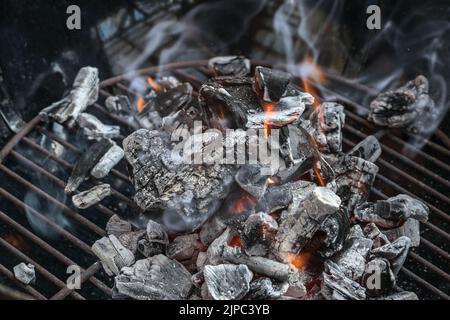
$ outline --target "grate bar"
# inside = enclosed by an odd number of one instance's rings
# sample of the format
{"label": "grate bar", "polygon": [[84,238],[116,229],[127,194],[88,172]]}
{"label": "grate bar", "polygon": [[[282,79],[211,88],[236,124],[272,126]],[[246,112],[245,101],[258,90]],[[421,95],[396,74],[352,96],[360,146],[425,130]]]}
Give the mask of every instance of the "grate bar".
{"label": "grate bar", "polygon": [[438,296],[445,300],[450,300],[450,296],[449,296],[440,290],[423,279],[408,269],[404,267],[402,267],[401,271],[410,278],[412,279],[421,285],[425,288],[436,294]]}
{"label": "grate bar", "polygon": [[1,264],[0,265],[0,272],[10,279],[10,280],[15,282],[19,287],[26,291],[38,300],[47,300],[47,298],[31,286],[30,285],[26,285],[15,279],[14,275],[11,271]]}

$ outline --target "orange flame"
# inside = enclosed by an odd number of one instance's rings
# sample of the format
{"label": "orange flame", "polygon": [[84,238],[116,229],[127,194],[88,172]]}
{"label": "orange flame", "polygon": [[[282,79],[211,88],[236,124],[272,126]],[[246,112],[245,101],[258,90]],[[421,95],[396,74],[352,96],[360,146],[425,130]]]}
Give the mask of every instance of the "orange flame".
{"label": "orange flame", "polygon": [[241,238],[237,235],[234,236],[229,240],[228,245],[232,247],[242,247]]}
{"label": "orange flame", "polygon": [[312,82],[323,83],[326,79],[325,74],[311,56],[307,55],[303,61],[302,66],[305,70],[305,74],[302,78],[303,87],[306,92],[310,94],[314,97],[314,101],[313,106],[315,110],[320,104],[320,99],[318,94],[311,84]]}
{"label": "orange flame", "polygon": [[144,107],[145,103],[145,101],[143,97],[141,96],[139,96],[136,104],[136,108],[139,114],[140,113],[141,113]]}
{"label": "orange flame", "polygon": [[160,92],[158,91],[162,91],[162,87],[158,83],[154,81],[152,77],[148,76],[147,81],[147,82],[154,90]]}
{"label": "orange flame", "polygon": [[311,256],[311,253],[309,252],[302,252],[298,254],[289,254],[288,257],[288,264],[293,268],[298,268],[296,269],[304,268],[307,264]]}
{"label": "orange flame", "polygon": [[320,170],[319,170],[317,162],[316,162],[313,167],[313,170],[316,177],[320,186],[324,186],[326,185],[326,181],[325,180],[322,176]]}
{"label": "orange flame", "polygon": [[265,113],[264,122],[263,120],[264,137],[267,138],[270,134],[270,123],[273,113],[274,112],[276,108],[274,103],[263,101],[261,98],[261,105]]}

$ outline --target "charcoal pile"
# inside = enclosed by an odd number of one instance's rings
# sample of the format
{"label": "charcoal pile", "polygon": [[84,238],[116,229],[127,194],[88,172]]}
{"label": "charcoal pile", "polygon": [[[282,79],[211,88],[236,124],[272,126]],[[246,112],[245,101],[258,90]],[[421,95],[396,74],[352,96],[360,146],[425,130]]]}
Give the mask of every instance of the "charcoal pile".
{"label": "charcoal pile", "polygon": [[[73,195],[73,203],[82,210],[98,203],[111,194],[111,187],[101,183],[81,193],[78,189],[86,179],[102,179],[125,157],[135,189],[134,201],[148,221],[145,229],[138,229],[118,216],[112,217],[107,225],[107,235],[91,247],[109,275],[115,278],[113,299],[206,299],[225,300],[248,299],[362,300],[366,299],[397,300],[418,299],[414,293],[405,291],[397,285],[396,279],[410,249],[420,243],[419,222],[427,222],[429,208],[419,200],[403,195],[369,203],[371,188],[379,169],[376,163],[382,152],[377,137],[369,136],[348,152],[342,150],[342,130],[345,123],[344,106],[334,102],[315,103],[314,97],[300,88],[288,73],[264,67],[251,68],[249,61],[242,56],[212,58],[208,65],[213,76],[198,88],[167,75],[152,80],[147,92],[140,100],[139,112],[134,112],[126,96],[111,97],[105,102],[109,111],[134,122],[137,130],[121,140],[119,129],[102,123],[85,111],[95,100],[98,89],[97,73],[90,68],[80,71],[70,94],[62,101],[44,110],[45,118],[80,127],[87,138],[95,141],[78,161],[67,184],[66,192]],[[413,120],[427,111],[430,104],[426,79],[419,78],[398,91],[387,93],[372,104],[371,120],[381,125],[395,127],[402,125],[413,131],[421,124]]]}

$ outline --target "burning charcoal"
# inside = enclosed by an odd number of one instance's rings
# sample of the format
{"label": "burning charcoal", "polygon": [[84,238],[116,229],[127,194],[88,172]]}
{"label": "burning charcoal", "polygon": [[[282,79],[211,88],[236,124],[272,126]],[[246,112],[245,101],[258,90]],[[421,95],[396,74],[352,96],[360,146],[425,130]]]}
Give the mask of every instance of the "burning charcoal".
{"label": "burning charcoal", "polygon": [[371,255],[375,257],[385,258],[390,262],[393,273],[397,275],[404,263],[408,254],[411,243],[411,240],[407,237],[404,236],[399,238],[393,242],[372,250]]}
{"label": "burning charcoal", "polygon": [[217,76],[244,76],[250,73],[250,61],[244,57],[240,56],[222,56],[220,57],[216,57],[209,60],[208,66],[209,70]]}
{"label": "burning charcoal", "polygon": [[167,249],[166,254],[170,259],[174,259],[180,261],[189,259],[193,257],[196,251],[200,250],[200,245],[199,238],[198,234],[190,234],[188,235],[184,235],[176,237],[173,242],[168,245]]}
{"label": "burning charcoal", "polygon": [[252,300],[265,300],[279,298],[288,291],[289,285],[287,282],[276,282],[268,278],[260,278],[253,281],[250,285],[250,290],[246,298]]}
{"label": "burning charcoal", "polygon": [[365,289],[359,285],[356,281],[352,280],[346,276],[339,266],[330,260],[329,260],[325,262],[325,270],[323,273],[321,292],[322,296],[327,300],[365,300],[366,296]]}
{"label": "burning charcoal", "polygon": [[286,208],[292,203],[293,197],[293,190],[292,190],[294,183],[289,183],[279,186],[271,185],[267,188],[266,192],[262,198],[257,202],[255,209],[256,212],[263,212],[269,214],[278,210]]}
{"label": "burning charcoal", "polygon": [[75,206],[80,209],[86,209],[92,206],[97,204],[107,197],[111,195],[111,188],[109,184],[104,184],[93,187],[92,189],[80,193],[72,197],[72,201]]}
{"label": "burning charcoal", "polygon": [[200,231],[199,235],[201,242],[205,245],[209,245],[217,238],[221,235],[226,228],[226,226],[219,218],[215,217],[213,217],[213,218],[209,220],[204,224],[203,225]]}
{"label": "burning charcoal", "polygon": [[146,257],[150,257],[155,255],[164,253],[169,242],[168,236],[163,226],[160,224],[152,220],[149,220],[147,226],[146,234],[146,238],[138,240],[138,251]]}
{"label": "burning charcoal", "polygon": [[132,228],[131,224],[127,221],[123,220],[117,215],[113,215],[108,221],[106,226],[106,230],[108,235],[113,235],[117,237],[119,237],[121,234],[131,232]]}
{"label": "burning charcoal", "polygon": [[340,208],[335,214],[328,217],[323,221],[319,229],[325,236],[325,238],[323,241],[324,246],[322,248],[319,252],[323,257],[330,257],[342,249],[345,238],[350,228],[350,221],[349,217],[348,210],[344,208]]}
{"label": "burning charcoal", "polygon": [[91,171],[91,175],[97,179],[101,179],[107,176],[112,169],[121,161],[124,156],[124,152],[123,149],[116,145],[114,145],[109,149],[95,166]]}
{"label": "burning charcoal", "polygon": [[310,114],[310,121],[313,128],[311,133],[315,140],[320,151],[324,153],[338,153],[342,151],[342,131],[345,121],[344,107],[342,105],[332,102],[324,102]]}
{"label": "burning charcoal", "polygon": [[221,264],[216,266],[207,265],[204,269],[204,275],[208,290],[212,297],[216,300],[240,300],[247,294],[250,288],[250,282],[253,278],[253,274],[246,265]]}
{"label": "burning charcoal", "polygon": [[228,246],[228,242],[230,238],[231,231],[228,227],[218,238],[214,240],[208,248],[207,251],[208,263],[212,265],[217,265],[223,262],[223,253],[224,249]]}
{"label": "burning charcoal", "polygon": [[182,163],[176,163],[168,144],[164,141],[164,135],[160,132],[141,129],[125,139],[123,144],[126,157],[133,170],[133,178],[136,190],[135,201],[141,209],[148,212],[159,210],[164,211],[163,220],[166,226],[177,231],[193,230],[198,227],[217,210],[221,200],[225,198],[228,193],[228,185],[232,180],[234,169],[231,165],[221,165],[217,164],[198,166]]}
{"label": "burning charcoal", "polygon": [[370,105],[370,111],[368,119],[377,125],[392,128],[404,128],[413,133],[421,133],[428,125],[436,120],[437,114],[434,102],[428,93],[429,87],[428,80],[423,76],[418,76],[417,78],[409,82],[404,86],[394,91],[390,91],[380,94]]}
{"label": "burning charcoal", "polygon": [[132,110],[133,109],[131,105],[130,101],[128,97],[123,95],[118,95],[120,96],[111,96],[106,99],[105,104],[107,110],[113,114],[124,114],[128,115]]}
{"label": "burning charcoal", "polygon": [[347,154],[347,156],[359,157],[370,162],[375,163],[380,156],[382,152],[381,146],[378,140],[375,136],[370,135],[363,140],[352,148]]}
{"label": "burning charcoal", "polygon": [[25,285],[34,284],[36,280],[35,267],[34,265],[30,264],[26,264],[22,262],[13,268],[15,280],[16,279]]}
{"label": "burning charcoal", "polygon": [[84,152],[74,167],[64,191],[69,194],[73,193],[87,177],[93,168],[100,160],[112,146],[112,143],[109,141],[104,139],[92,145],[86,152]]}
{"label": "burning charcoal", "polygon": [[176,261],[170,259],[163,255],[158,255],[138,261],[131,267],[125,267],[119,275],[115,277],[115,288],[119,294],[138,300],[178,300],[187,299],[191,291],[192,286],[191,281],[191,274],[185,269],[183,265]]}
{"label": "burning charcoal", "polygon": [[266,191],[268,182],[267,181],[267,175],[261,175],[262,166],[258,165],[245,164],[247,165],[242,165],[236,174],[235,179],[241,188],[250,194],[257,199],[259,199],[263,196]]}
{"label": "burning charcoal", "polygon": [[53,118],[60,123],[64,123],[70,118],[77,119],[79,114],[83,112],[87,107],[95,103],[98,99],[99,87],[98,69],[90,67],[84,67],[79,72],[76,77],[71,91],[66,97],[41,111],[39,115],[45,119]]}
{"label": "burning charcoal", "polygon": [[169,89],[166,91],[160,91],[156,93],[144,107],[142,111],[138,116],[141,117],[148,115],[148,112],[152,110],[157,111],[161,117],[165,117],[174,112],[178,112],[182,108],[190,103],[192,98],[192,93],[193,87],[188,83],[184,83],[176,87]]}
{"label": "burning charcoal", "polygon": [[279,101],[286,91],[288,86],[290,82],[291,76],[287,73],[277,70],[269,68],[258,66],[255,70],[255,88],[258,95],[261,96],[264,101],[269,102],[275,102]]}
{"label": "burning charcoal", "polygon": [[118,275],[121,269],[128,266],[132,265],[135,261],[133,253],[130,250],[126,249],[114,235],[109,235],[108,237],[104,237],[101,239],[95,242],[92,248],[93,253],[100,259],[104,269],[106,273],[110,276],[114,275],[114,274]]}
{"label": "burning charcoal", "polygon": [[366,262],[368,256],[373,244],[373,240],[362,237],[354,237],[349,239],[344,243],[344,247],[337,255],[333,257],[333,261],[338,265],[340,269],[345,275],[347,277],[353,280],[357,279],[363,275]]}
{"label": "burning charcoal", "polygon": [[365,267],[364,273],[362,277],[362,283],[366,290],[368,296],[374,297],[378,297],[385,294],[389,293],[394,287],[396,282],[395,277],[393,273],[390,268],[390,263],[385,259],[380,258],[376,258],[368,262]]}
{"label": "burning charcoal", "polygon": [[418,296],[413,292],[406,291],[402,291],[402,292],[395,293],[388,296],[382,297],[378,299],[380,300],[419,300]]}
{"label": "burning charcoal", "polygon": [[276,221],[269,215],[264,213],[258,213],[249,216],[244,225],[243,233],[241,237],[243,246],[245,251],[248,255],[259,256],[265,256],[267,253],[271,243],[275,238],[276,233],[278,229],[278,225]]}
{"label": "burning charcoal", "polygon": [[364,228],[364,233],[366,237],[367,238],[372,240],[373,244],[372,248],[377,248],[386,244],[390,242],[390,241],[378,228],[375,223],[368,223]]}
{"label": "burning charcoal", "polygon": [[124,247],[131,251],[134,255],[136,254],[138,247],[138,242],[145,236],[146,232],[142,230],[143,231],[137,231],[124,233],[119,236],[118,235],[118,239]]}
{"label": "burning charcoal", "polygon": [[366,203],[361,205],[355,209],[355,216],[359,221],[366,222],[373,222],[379,226],[386,228],[393,228],[399,226],[404,221],[410,218],[418,220],[425,223],[428,219],[429,208],[422,202],[407,195],[400,194],[400,195],[384,200],[380,200],[375,203]]}
{"label": "burning charcoal", "polygon": [[290,214],[281,224],[278,231],[274,245],[275,253],[285,262],[289,254],[298,254],[306,244],[313,236],[327,217],[333,214],[339,209],[341,202],[338,196],[329,189],[324,187],[316,187],[313,191],[308,194],[298,209],[291,210]]}
{"label": "burning charcoal", "polygon": [[392,242],[401,237],[404,236],[408,237],[411,241],[411,247],[418,247],[420,244],[420,221],[410,218],[403,223],[400,227],[394,229],[384,230],[383,232],[386,237]]}
{"label": "burning charcoal", "polygon": [[76,119],[78,125],[82,128],[85,135],[89,140],[112,139],[116,138],[120,136],[120,126],[112,126],[103,124],[98,118],[90,114],[86,113],[81,113]]}

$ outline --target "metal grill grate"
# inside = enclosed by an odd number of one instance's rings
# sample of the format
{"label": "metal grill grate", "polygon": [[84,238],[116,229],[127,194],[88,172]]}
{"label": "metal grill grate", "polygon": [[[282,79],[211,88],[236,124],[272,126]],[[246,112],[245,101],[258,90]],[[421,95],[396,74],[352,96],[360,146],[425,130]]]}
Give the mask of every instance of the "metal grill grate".
{"label": "metal grill grate", "polygon": [[[138,213],[132,200],[133,188],[126,173],[125,163],[121,163],[105,180],[113,186],[113,196],[103,205],[98,205],[88,210],[78,211],[61,193],[74,162],[87,144],[74,130],[66,129],[62,135],[52,132],[36,117],[0,151],[0,253],[0,279],[18,287],[37,299],[88,299],[111,298],[112,280],[105,275],[100,264],[89,247],[106,233],[104,229],[107,220],[116,213],[125,218],[135,218]],[[422,225],[421,246],[412,250],[400,275],[399,284],[406,289],[417,291],[420,297],[426,299],[449,299],[450,290],[449,261],[449,217],[450,200],[446,191],[450,189],[450,149],[427,140],[423,149],[419,150],[405,141],[403,137],[391,135],[380,136],[375,127],[356,113],[363,107],[337,94],[335,98],[346,105],[347,123],[344,130],[344,148],[349,148],[370,134],[379,135],[384,153],[377,163],[381,167],[372,192],[374,199],[383,199],[401,192],[420,198],[431,207],[430,221]],[[151,74],[164,70],[170,71],[183,80],[191,82],[196,89],[201,82],[200,78],[209,76],[206,66],[207,61],[194,61],[169,64],[164,66],[147,68],[134,73],[109,79],[101,83],[101,93],[104,97],[114,94],[127,94],[134,98],[125,81],[133,76]],[[13,266],[22,261],[35,264],[37,273],[37,284],[25,286],[15,281],[11,271]],[[133,131],[126,122],[107,111],[99,103],[89,110],[106,123],[121,125],[123,136]],[[74,291],[66,287],[67,267],[74,264],[82,267],[82,289]],[[52,142],[64,150],[63,157],[57,157],[43,142]],[[31,204],[24,200],[27,194],[33,194],[38,204]],[[42,232],[36,232],[36,228],[51,231],[49,236],[41,236]],[[415,152],[415,156],[406,156],[406,151]],[[57,219],[48,212],[57,212]],[[186,69],[195,72],[187,73]]]}

